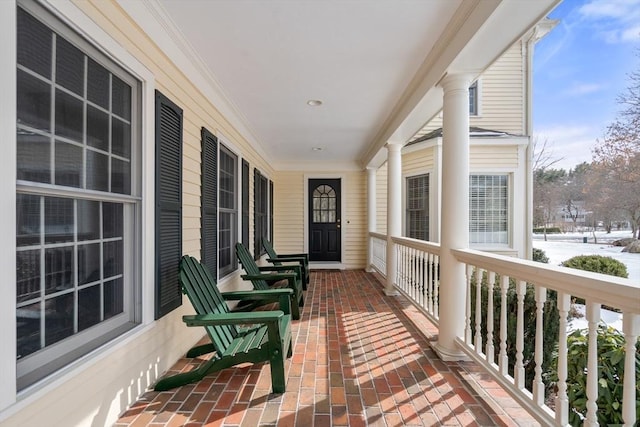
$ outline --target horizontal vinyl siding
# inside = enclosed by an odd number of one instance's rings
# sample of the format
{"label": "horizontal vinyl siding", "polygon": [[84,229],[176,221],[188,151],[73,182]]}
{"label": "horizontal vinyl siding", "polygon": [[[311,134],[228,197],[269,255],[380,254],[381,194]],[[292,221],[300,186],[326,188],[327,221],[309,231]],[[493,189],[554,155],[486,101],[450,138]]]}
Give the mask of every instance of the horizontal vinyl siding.
{"label": "horizontal vinyl siding", "polygon": [[517,42],[497,60],[482,74],[481,83],[482,87],[480,113],[478,117],[470,116],[470,125],[506,132],[517,135],[524,135],[524,113],[525,109],[524,102],[524,60],[521,49],[521,42]]}
{"label": "horizontal vinyl siding", "polygon": [[502,170],[505,168],[517,168],[519,163],[518,154],[518,147],[514,145],[506,146],[497,145],[491,146],[476,146],[472,145],[470,148],[470,165],[471,171],[475,170]]}
{"label": "horizontal vinyl siding", "polygon": [[345,235],[343,251],[343,263],[347,269],[362,268],[366,266],[368,240],[367,225],[367,207],[366,171],[347,173],[343,182],[342,189],[346,205],[343,210],[344,216],[342,219],[342,231]]}
{"label": "horizontal vinyl siding", "polygon": [[386,234],[387,230],[387,165],[386,161],[376,172],[376,231],[380,233]]}
{"label": "horizontal vinyl siding", "polygon": [[402,176],[412,176],[426,173],[434,168],[434,148],[430,147],[402,155]]}
{"label": "horizontal vinyl siding", "polygon": [[[479,78],[481,86],[479,104],[480,116],[470,116],[470,126],[502,131],[517,135],[522,135],[526,132],[525,127],[525,60],[522,53],[522,42],[518,41],[490,66]],[[442,126],[442,111],[435,118],[428,123],[416,134],[415,139]]]}
{"label": "horizontal vinyl siding", "polygon": [[285,253],[300,253],[304,252],[304,205],[306,203],[304,192],[304,172],[276,172],[274,182],[275,199],[274,210],[274,248],[276,252]]}

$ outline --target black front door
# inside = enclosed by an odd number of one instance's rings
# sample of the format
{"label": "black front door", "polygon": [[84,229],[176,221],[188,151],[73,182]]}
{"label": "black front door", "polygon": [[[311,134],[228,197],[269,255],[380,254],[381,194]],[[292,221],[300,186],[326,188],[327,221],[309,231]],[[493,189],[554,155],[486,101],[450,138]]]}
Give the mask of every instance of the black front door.
{"label": "black front door", "polygon": [[309,179],[309,198],[308,202],[309,210],[309,257],[311,261],[341,261],[341,221],[340,214],[341,210],[340,203],[341,198],[340,193],[340,179]]}

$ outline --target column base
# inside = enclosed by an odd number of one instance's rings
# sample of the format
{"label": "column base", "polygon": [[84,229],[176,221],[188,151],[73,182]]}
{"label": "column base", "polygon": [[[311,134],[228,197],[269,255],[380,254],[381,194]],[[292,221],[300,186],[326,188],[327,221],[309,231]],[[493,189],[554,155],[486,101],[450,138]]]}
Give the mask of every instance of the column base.
{"label": "column base", "polygon": [[390,289],[388,289],[390,288],[385,288],[384,292],[386,296],[397,296],[401,294],[394,288]]}
{"label": "column base", "polygon": [[440,359],[444,361],[469,361],[471,360],[465,353],[460,350],[454,350],[447,348],[442,347],[439,343],[435,343],[432,347],[437,354]]}

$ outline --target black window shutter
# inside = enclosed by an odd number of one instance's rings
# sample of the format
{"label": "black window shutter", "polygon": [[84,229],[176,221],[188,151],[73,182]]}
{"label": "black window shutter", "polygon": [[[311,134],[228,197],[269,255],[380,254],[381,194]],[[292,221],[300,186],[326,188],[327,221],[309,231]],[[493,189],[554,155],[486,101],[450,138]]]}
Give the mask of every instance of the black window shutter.
{"label": "black window shutter", "polygon": [[249,183],[250,175],[250,166],[248,162],[243,159],[242,162],[242,242],[245,247],[249,248],[249,234],[250,226],[249,222],[250,218],[250,211],[249,204],[250,198],[249,194],[250,182]]}
{"label": "black window shutter", "polygon": [[217,176],[218,172],[218,140],[213,134],[203,127],[201,131],[201,244],[201,260],[210,270],[214,278],[217,278],[218,228],[217,208],[218,182]]}
{"label": "black window shutter", "polygon": [[270,180],[269,183],[269,240],[273,245],[274,227],[274,188],[273,181]]}
{"label": "black window shutter", "polygon": [[261,235],[260,218],[258,214],[259,209],[260,197],[260,185],[261,181],[260,179],[261,175],[256,167],[254,170],[254,258],[257,259],[260,257],[260,237]]}
{"label": "black window shutter", "polygon": [[178,279],[179,269],[179,264],[182,254],[182,158],[183,110],[156,90],[156,106],[155,145],[156,149],[155,192],[156,201],[155,216],[156,289],[155,314],[156,319],[161,318],[182,304],[182,295]]}

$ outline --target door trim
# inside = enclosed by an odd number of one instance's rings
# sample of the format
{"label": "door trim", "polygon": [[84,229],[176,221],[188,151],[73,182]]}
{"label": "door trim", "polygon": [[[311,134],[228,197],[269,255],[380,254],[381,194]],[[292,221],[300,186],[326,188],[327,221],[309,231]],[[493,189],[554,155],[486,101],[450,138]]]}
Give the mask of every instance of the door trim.
{"label": "door trim", "polygon": [[342,221],[341,232],[341,243],[340,254],[341,262],[334,262],[310,261],[310,265],[315,269],[345,269],[344,257],[345,239],[345,225],[347,225],[346,214],[346,205],[345,190],[347,179],[345,174],[339,173],[312,173],[303,175],[304,183],[304,208],[303,212],[304,220],[304,251],[308,253],[309,249],[309,208],[308,204],[309,194],[309,179],[340,179],[341,183],[340,187],[340,205],[341,203],[340,213]]}

